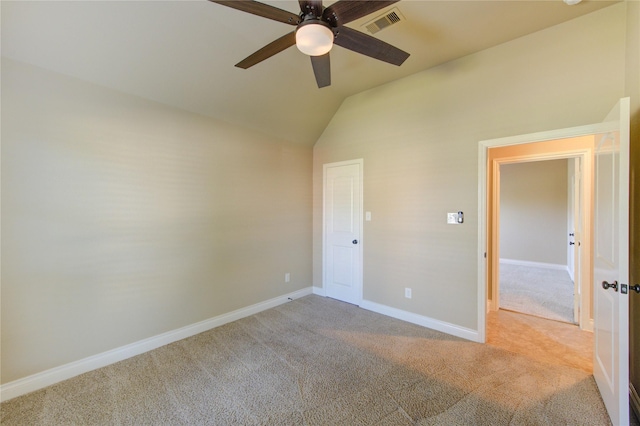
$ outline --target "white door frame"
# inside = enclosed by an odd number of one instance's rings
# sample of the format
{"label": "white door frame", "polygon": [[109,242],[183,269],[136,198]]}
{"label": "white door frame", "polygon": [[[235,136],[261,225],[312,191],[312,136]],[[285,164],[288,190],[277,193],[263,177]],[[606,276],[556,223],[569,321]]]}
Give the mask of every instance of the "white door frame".
{"label": "white door frame", "polygon": [[[323,229],[322,250],[322,277],[323,293],[326,297],[326,276],[327,254],[327,236],[326,227],[326,204],[325,199],[327,180],[327,168],[334,167],[352,165],[356,164],[359,165],[360,174],[359,178],[360,182],[360,189],[359,200],[361,208],[361,214],[364,210],[363,205],[363,192],[364,161],[361,157],[360,159],[349,160],[323,164],[323,208],[322,225]],[[359,281],[357,284],[358,291],[356,304],[360,305],[363,299],[363,243],[364,239],[363,228],[363,218],[361,217],[359,223],[359,230],[360,240],[357,249],[359,252],[359,257],[360,261],[357,267],[359,271]]]}
{"label": "white door frame", "polygon": [[555,130],[481,141],[479,142],[478,163],[478,261],[477,311],[478,335],[478,341],[482,343],[486,342],[486,323],[488,286],[487,277],[487,254],[488,241],[487,228],[488,224],[487,205],[487,187],[488,153],[489,148],[516,145],[582,136],[593,135],[600,132],[605,128],[602,123]]}

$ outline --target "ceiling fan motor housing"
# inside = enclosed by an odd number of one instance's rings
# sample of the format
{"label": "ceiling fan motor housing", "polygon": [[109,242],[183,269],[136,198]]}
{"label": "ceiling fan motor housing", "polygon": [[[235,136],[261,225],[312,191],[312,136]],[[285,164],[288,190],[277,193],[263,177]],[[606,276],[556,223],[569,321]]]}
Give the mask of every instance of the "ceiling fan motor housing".
{"label": "ceiling fan motor housing", "polygon": [[333,40],[335,36],[333,30],[329,24],[315,17],[311,18],[307,15],[306,19],[301,22],[297,27],[296,32],[296,45],[301,52],[310,56],[320,56],[329,52],[333,45]]}

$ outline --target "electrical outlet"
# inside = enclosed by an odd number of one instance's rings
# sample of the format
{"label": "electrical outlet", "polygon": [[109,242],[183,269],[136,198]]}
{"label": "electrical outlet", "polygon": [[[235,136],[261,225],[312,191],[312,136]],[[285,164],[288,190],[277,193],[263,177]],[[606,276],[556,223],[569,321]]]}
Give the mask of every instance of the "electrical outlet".
{"label": "electrical outlet", "polygon": [[405,298],[411,299],[412,297],[412,289],[410,288],[405,288]]}
{"label": "electrical outlet", "polygon": [[291,282],[290,281],[290,273],[285,273],[285,283]]}

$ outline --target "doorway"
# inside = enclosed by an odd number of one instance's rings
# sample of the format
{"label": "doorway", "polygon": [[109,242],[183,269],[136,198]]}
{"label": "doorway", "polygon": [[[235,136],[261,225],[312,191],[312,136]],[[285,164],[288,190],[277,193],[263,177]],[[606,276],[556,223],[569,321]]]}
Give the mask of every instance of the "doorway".
{"label": "doorway", "polygon": [[581,193],[579,179],[580,157],[572,158],[519,161],[500,164],[499,201],[499,266],[497,292],[498,308],[572,324],[579,323],[580,293],[580,281],[579,264],[574,261],[574,251],[580,251],[580,221],[581,210],[573,205],[579,205]]}
{"label": "doorway", "polygon": [[487,191],[488,232],[487,237],[487,292],[488,308],[496,312],[500,306],[500,245],[501,241],[500,230],[501,216],[500,201],[500,174],[501,166],[537,161],[558,160],[573,158],[580,159],[583,184],[579,189],[581,202],[578,210],[580,217],[576,219],[575,227],[578,231],[578,247],[582,247],[577,254],[574,271],[576,286],[575,292],[580,296],[575,304],[578,310],[577,321],[581,329],[592,330],[593,324],[591,312],[591,251],[587,248],[591,247],[591,206],[592,164],[594,136],[590,135],[537,142],[526,142],[505,146],[497,146],[488,150]]}

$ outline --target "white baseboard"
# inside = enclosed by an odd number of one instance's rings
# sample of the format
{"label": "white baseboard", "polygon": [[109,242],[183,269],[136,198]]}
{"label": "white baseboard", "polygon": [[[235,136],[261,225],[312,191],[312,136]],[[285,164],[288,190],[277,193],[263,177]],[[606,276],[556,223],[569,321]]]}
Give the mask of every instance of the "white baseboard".
{"label": "white baseboard", "polygon": [[313,294],[318,295],[325,297],[326,297],[326,293],[324,288],[322,287],[318,287],[314,286],[313,289]]}
{"label": "white baseboard", "polygon": [[480,341],[479,331],[470,329],[449,323],[424,316],[388,306],[365,300],[363,300],[360,305],[361,308],[415,324],[445,333],[469,340],[476,342]]}
{"label": "white baseboard", "polygon": [[568,266],[565,264],[558,264],[538,262],[511,259],[507,259],[499,258],[500,263],[520,266],[533,267],[549,269],[568,271]]}
{"label": "white baseboard", "polygon": [[285,303],[292,299],[299,298],[313,293],[313,287],[308,287],[303,289],[221,315],[149,338],[82,359],[4,384],[0,386],[0,401],[5,401],[43,388],[76,376],[152,350],[157,348],[243,318],[277,306]]}
{"label": "white baseboard", "polygon": [[629,388],[629,392],[630,402],[633,409],[637,416],[640,418],[640,396],[634,386],[630,381]]}
{"label": "white baseboard", "polygon": [[580,324],[580,326],[581,330],[590,332],[594,332],[594,319],[589,319],[586,324]]}

